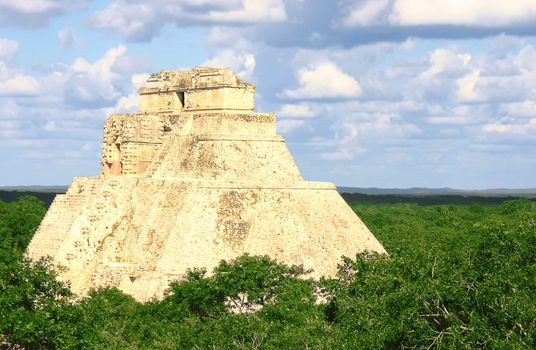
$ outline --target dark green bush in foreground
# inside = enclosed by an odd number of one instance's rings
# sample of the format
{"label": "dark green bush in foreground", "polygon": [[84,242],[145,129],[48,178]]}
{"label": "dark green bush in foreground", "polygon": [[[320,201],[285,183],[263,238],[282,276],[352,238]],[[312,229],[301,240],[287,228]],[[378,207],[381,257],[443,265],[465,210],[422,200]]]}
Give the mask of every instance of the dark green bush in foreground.
{"label": "dark green bush in foreground", "polygon": [[[0,264],[0,332],[5,347],[19,345],[27,348],[170,349],[252,349],[334,349],[465,348],[530,349],[536,347],[536,204],[525,200],[516,200],[497,205],[454,205],[420,206],[409,204],[372,205],[354,204],[354,208],[391,254],[388,258],[364,253],[352,258],[345,258],[337,278],[314,281],[305,278],[302,268],[281,265],[267,257],[243,256],[232,262],[222,262],[209,277],[204,270],[192,270],[182,281],[172,284],[164,300],[142,304],[114,289],[102,289],[75,303],[66,287],[55,280],[53,271],[46,261],[31,263],[22,258],[19,251],[29,240],[41,211],[31,215],[32,202],[17,203],[27,214],[18,217],[28,225],[11,220],[0,222],[3,242]],[[1,213],[8,213],[7,204],[0,203]]]}

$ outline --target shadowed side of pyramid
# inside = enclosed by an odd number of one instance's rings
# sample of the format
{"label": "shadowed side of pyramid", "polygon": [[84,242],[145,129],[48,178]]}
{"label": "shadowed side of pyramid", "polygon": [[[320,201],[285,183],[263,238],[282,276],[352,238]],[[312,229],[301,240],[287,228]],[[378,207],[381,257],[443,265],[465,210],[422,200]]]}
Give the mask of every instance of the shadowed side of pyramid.
{"label": "shadowed side of pyramid", "polygon": [[188,71],[163,71],[148,78],[148,86],[140,89],[140,113],[112,115],[104,125],[102,172],[100,176],[75,178],[66,194],[57,196],[30,244],[27,254],[33,258],[50,255],[56,263],[67,267],[60,277],[69,281],[74,292],[82,296],[92,288],[103,286],[115,286],[139,300],[161,297],[171,280],[179,279],[188,268],[204,267],[210,270],[222,259],[232,259],[244,253],[268,255],[284,263],[301,264],[314,270],[313,276],[334,275],[342,255],[351,256],[363,250],[385,253],[383,247],[339,195],[332,183],[304,181],[282,137],[276,134],[274,113],[254,113],[255,85],[241,81],[231,70],[199,67]]}

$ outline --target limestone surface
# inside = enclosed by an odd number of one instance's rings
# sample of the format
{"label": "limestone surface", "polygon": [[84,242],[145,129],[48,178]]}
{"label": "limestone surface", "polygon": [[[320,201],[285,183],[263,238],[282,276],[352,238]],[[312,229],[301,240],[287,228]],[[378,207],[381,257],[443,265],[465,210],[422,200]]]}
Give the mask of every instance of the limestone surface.
{"label": "limestone surface", "polygon": [[231,259],[243,254],[268,255],[284,263],[303,265],[314,270],[313,276],[334,275],[342,255],[351,256],[363,250],[385,253],[384,248],[340,196],[332,183],[304,181],[282,137],[276,134],[274,113],[254,113],[255,85],[241,80],[229,69],[199,67],[186,71],[162,71],[150,76],[147,86],[140,89],[140,109],[139,113],[111,115],[105,123],[102,150],[102,172],[99,176],[75,178],[66,194],[56,197],[30,244],[27,253],[33,259],[49,255],[58,264],[66,268],[60,278],[70,282],[72,291],[83,297],[90,289],[102,286],[115,286],[141,301],[162,297],[170,281],[180,279],[189,268],[204,267],[210,270],[223,259]]}

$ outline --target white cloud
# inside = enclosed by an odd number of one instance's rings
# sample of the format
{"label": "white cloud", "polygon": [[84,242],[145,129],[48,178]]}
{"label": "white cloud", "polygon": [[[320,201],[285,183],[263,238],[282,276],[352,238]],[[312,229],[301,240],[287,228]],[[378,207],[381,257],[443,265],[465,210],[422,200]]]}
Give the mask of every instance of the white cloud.
{"label": "white cloud", "polygon": [[208,32],[206,41],[208,45],[213,46],[236,46],[237,40],[241,40],[242,35],[244,34],[244,30],[242,28],[221,26],[211,26]]}
{"label": "white cloud", "polygon": [[503,58],[496,58],[482,55],[479,59],[472,61],[468,66],[472,71],[459,77],[457,81],[457,97],[462,101],[473,101],[493,103],[510,102],[520,102],[534,100],[536,99],[536,91],[534,87],[536,83],[536,49],[531,45],[525,45],[518,52]]}
{"label": "white cloud", "polygon": [[455,25],[478,26],[486,27],[516,25],[536,20],[536,2],[532,0],[466,0],[462,3],[450,0],[396,0],[393,5],[393,9],[389,17],[389,22],[394,25],[410,26],[427,25]]}
{"label": "white cloud", "polygon": [[470,120],[470,118],[463,116],[458,115],[455,115],[451,116],[431,116],[426,118],[427,123],[431,124],[444,125],[460,125],[467,124]]}
{"label": "white cloud", "polygon": [[0,0],[0,25],[6,25],[27,28],[33,28],[43,26],[52,18],[74,9],[84,8],[89,2],[89,0],[80,0],[76,1],[64,0],[20,0],[16,1],[8,0]]}
{"label": "white cloud", "polygon": [[23,74],[20,69],[16,66],[15,57],[19,49],[19,45],[18,42],[12,40],[0,38],[0,96],[30,96],[40,93],[40,85],[38,79],[34,78],[34,77]]}
{"label": "white cloud", "polygon": [[405,120],[399,115],[394,115],[401,110],[395,103],[357,102],[352,102],[337,103],[326,110],[328,118],[332,119],[331,128],[334,132],[333,137],[320,153],[322,159],[331,160],[351,160],[371,149],[383,148],[389,145],[406,145],[417,136],[422,135],[424,131],[415,124]]}
{"label": "white cloud", "polygon": [[138,89],[143,86],[146,85],[146,81],[150,74],[148,73],[137,73],[132,75],[131,79],[132,86],[132,90],[128,95],[120,97],[115,105],[111,107],[105,109],[106,114],[121,113],[131,113],[139,110],[139,98]]}
{"label": "white cloud", "polygon": [[325,62],[317,64],[311,65],[298,71],[298,77],[299,87],[296,89],[284,89],[281,94],[282,97],[297,99],[343,98],[354,98],[362,95],[362,90],[357,80],[344,72],[335,64],[331,62]]}
{"label": "white cloud", "polygon": [[523,72],[527,72],[536,71],[536,49],[531,45],[525,45],[519,50],[518,54],[514,57],[514,62],[519,69]]}
{"label": "white cloud", "polygon": [[[103,57],[93,63],[91,63],[82,58],[78,58],[68,69],[66,73],[58,73],[55,78],[62,81],[65,102],[70,105],[86,108],[96,108],[113,106],[121,97],[125,96],[130,85],[130,76],[132,67],[127,56],[127,48],[121,45],[107,51]],[[121,73],[126,67],[126,74]],[[123,86],[127,83],[127,87]]]}
{"label": "white cloud", "polygon": [[0,120],[0,136],[7,138],[18,136],[20,133],[19,129],[21,124],[17,121],[11,120]]}
{"label": "white cloud", "polygon": [[359,27],[373,25],[379,23],[383,14],[389,9],[390,0],[367,0],[358,3],[351,11],[347,16],[343,18],[342,22],[343,26],[348,27]]}
{"label": "white cloud", "polygon": [[457,80],[458,90],[457,92],[458,96],[461,100],[465,100],[469,101],[476,100],[478,97],[475,88],[477,82],[480,76],[480,70],[476,70],[472,72]]}
{"label": "white cloud", "polygon": [[364,152],[365,148],[360,145],[360,140],[359,138],[360,132],[356,124],[349,122],[345,122],[335,128],[336,130],[334,138],[332,142],[336,147],[336,151],[322,152],[320,155],[322,159],[329,160],[351,160],[356,156]]}
{"label": "white cloud", "polygon": [[485,27],[512,26],[523,24],[529,24],[536,20],[536,3],[532,0],[467,0],[462,3],[451,0],[364,0],[356,3],[343,18],[341,22],[344,27],[389,26],[404,26],[451,25]]}
{"label": "white cloud", "polygon": [[325,160],[334,160],[332,161],[341,160],[350,160],[354,159],[355,156],[363,152],[364,151],[356,152],[354,153],[346,149],[342,149],[337,151],[331,152],[322,152],[320,155],[321,158]]}
{"label": "white cloud", "polygon": [[407,138],[412,136],[421,134],[423,130],[414,124],[402,121],[395,116],[391,115],[379,115],[366,122],[360,122],[356,126],[361,133],[366,136],[367,139],[379,137],[385,140],[394,139]]}
{"label": "white cloud", "polygon": [[63,29],[59,31],[58,31],[57,35],[61,45],[65,48],[70,48],[75,45],[78,40],[76,36],[74,34],[71,28],[67,27]]}
{"label": "white cloud", "polygon": [[113,30],[133,39],[148,39],[155,35],[160,28],[159,19],[158,6],[161,5],[157,2],[153,2],[149,4],[145,2],[130,2],[119,0],[113,2],[103,10],[95,13],[91,20],[91,24],[96,28]]}
{"label": "white cloud", "polygon": [[[426,162],[440,166],[445,179],[461,169],[469,168],[476,158],[491,155],[501,149],[526,154],[526,148],[517,146],[534,140],[536,132],[536,50],[533,45],[508,39],[502,54],[491,53],[487,48],[471,47],[472,42],[448,43],[443,47],[436,45],[425,54],[421,54],[423,47],[430,47],[418,40],[414,40],[415,54],[404,55],[402,45],[385,46],[369,45],[374,54],[368,54],[364,47],[348,49],[341,48],[332,50],[300,49],[289,62],[290,67],[302,67],[296,69],[299,85],[295,88],[287,83],[288,88],[278,95],[289,99],[288,92],[299,92],[302,99],[313,94],[315,84],[308,81],[302,73],[329,61],[350,77],[359,77],[359,85],[363,92],[359,99],[307,101],[299,104],[289,103],[280,107],[277,115],[285,120],[295,121],[283,126],[294,131],[299,144],[301,140],[321,139],[325,141],[306,150],[302,159],[322,159],[353,164],[352,160],[358,158],[367,161],[378,159],[378,165],[389,169],[389,163],[406,166],[410,173],[416,167],[427,168]],[[394,75],[391,71],[399,66],[403,73]],[[470,151],[472,156],[459,160]],[[298,133],[309,126],[311,131]],[[326,83],[330,79],[320,79]],[[380,82],[376,88],[374,82]],[[398,95],[390,92],[399,91]]]}
{"label": "white cloud", "polygon": [[489,45],[489,49],[490,53],[500,56],[503,56],[512,50],[519,48],[525,45],[527,40],[525,38],[511,35],[507,35],[503,33],[502,34],[495,36],[491,38],[487,39]]}
{"label": "white cloud", "polygon": [[511,129],[512,131],[512,125],[498,124],[488,124],[483,127],[484,131],[488,132],[505,133],[510,131]]}
{"label": "white cloud", "polygon": [[533,118],[522,123],[493,123],[487,124],[482,127],[484,134],[482,137],[483,140],[489,140],[495,142],[500,142],[514,144],[520,141],[527,140],[536,141],[536,118]]}
{"label": "white cloud", "polygon": [[30,14],[41,13],[62,9],[62,1],[46,0],[26,0],[20,1],[0,0],[0,8],[5,10],[9,10],[16,11],[20,13]]}
{"label": "white cloud", "polygon": [[180,2],[171,0],[161,0],[149,2],[138,0],[131,1],[121,0],[114,0],[111,4],[94,15],[91,22],[93,26],[97,28],[114,30],[132,39],[147,40],[156,35],[164,24],[171,23],[181,27],[196,24],[229,24],[242,23],[253,24],[285,21],[286,17],[285,3],[281,0],[233,0],[225,2],[218,0],[194,1],[193,0]]}
{"label": "white cloud", "polygon": [[0,60],[9,60],[13,58],[17,52],[19,48],[19,46],[18,42],[13,40],[0,38]]}
{"label": "white cloud", "polygon": [[55,131],[59,128],[58,127],[56,121],[52,120],[48,120],[43,128],[43,129],[50,132]]}
{"label": "white cloud", "polygon": [[504,103],[499,106],[498,110],[499,114],[503,114],[515,118],[529,118],[536,117],[536,100],[527,100],[522,102],[518,102]]}
{"label": "white cloud", "polygon": [[429,56],[430,67],[421,75],[423,76],[430,77],[435,76],[441,73],[445,73],[450,74],[460,72],[461,69],[469,63],[471,59],[471,55],[467,53],[458,53],[452,50],[443,48],[438,48],[431,52]]}
{"label": "white cloud", "polygon": [[313,117],[318,114],[311,105],[307,104],[286,104],[281,107],[277,113],[278,117],[283,118],[309,118]]}
{"label": "white cloud", "polygon": [[277,131],[280,133],[286,134],[304,126],[305,125],[305,121],[304,120],[294,119],[285,119],[281,120],[277,120]]}
{"label": "white cloud", "polygon": [[[451,49],[445,48],[437,48],[428,54],[428,65],[424,67],[418,67],[422,70],[412,73],[417,76],[409,77],[408,87],[403,92],[406,98],[420,100],[429,100],[450,99],[457,96],[458,87],[460,83],[456,80],[461,78],[466,74],[472,71],[470,65],[472,59],[471,55],[467,53],[460,53]],[[463,91],[467,92],[468,88]]]}
{"label": "white cloud", "polygon": [[238,50],[231,49],[227,49],[222,51],[217,55],[210,59],[202,63],[201,66],[216,67],[220,67],[231,68],[237,75],[243,79],[247,80],[252,78],[256,64],[255,57],[252,53],[243,53]]}
{"label": "white cloud", "polygon": [[[60,154],[65,143],[71,144],[92,142],[97,144],[102,130],[102,122],[109,113],[137,110],[136,90],[148,74],[137,74],[131,70],[139,65],[132,64],[125,48],[120,46],[109,50],[99,59],[93,62],[89,62],[82,58],[76,59],[71,65],[61,64],[55,65],[52,70],[42,75],[28,75],[19,68],[13,65],[0,74],[0,107],[0,121],[4,122],[3,140],[6,147],[15,147],[20,140],[31,139],[40,134],[51,133],[57,140],[51,144],[51,152]],[[80,156],[94,158],[94,152],[81,150]],[[34,157],[34,155],[18,153],[20,157]]]}
{"label": "white cloud", "polygon": [[39,94],[41,91],[38,80],[33,77],[21,75],[18,75],[11,78],[1,81],[0,82],[0,96],[30,96]]}
{"label": "white cloud", "polygon": [[242,4],[241,8],[228,11],[209,11],[207,15],[209,20],[213,22],[223,23],[230,22],[254,23],[255,22],[278,22],[286,19],[286,14],[284,2],[280,0],[242,0]]}

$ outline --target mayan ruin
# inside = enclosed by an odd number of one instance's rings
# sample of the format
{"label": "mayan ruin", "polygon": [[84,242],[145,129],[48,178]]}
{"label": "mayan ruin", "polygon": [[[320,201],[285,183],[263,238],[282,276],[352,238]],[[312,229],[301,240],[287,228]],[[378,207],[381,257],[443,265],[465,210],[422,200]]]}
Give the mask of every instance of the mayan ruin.
{"label": "mayan ruin", "polygon": [[276,117],[274,113],[258,113],[254,111],[255,85],[241,80],[230,69],[198,67],[187,71],[164,71],[151,75],[146,86],[140,89],[140,111],[132,114],[114,114],[105,121],[102,148],[102,170],[99,176],[74,178],[66,194],[57,196],[37,231],[27,251],[28,256],[34,259],[49,255],[54,262],[66,268],[61,275],[62,279],[69,282],[73,291],[83,297],[90,289],[102,286],[114,286],[140,301],[161,298],[170,281],[180,279],[189,268],[204,267],[209,271],[223,259],[228,260],[246,253],[253,255],[266,255],[288,264],[302,264],[306,268],[312,268],[314,277],[335,275],[342,255],[353,257],[358,252],[366,250],[384,253],[384,248],[341,197],[332,183],[305,181],[293,159],[282,136],[276,135]]}

